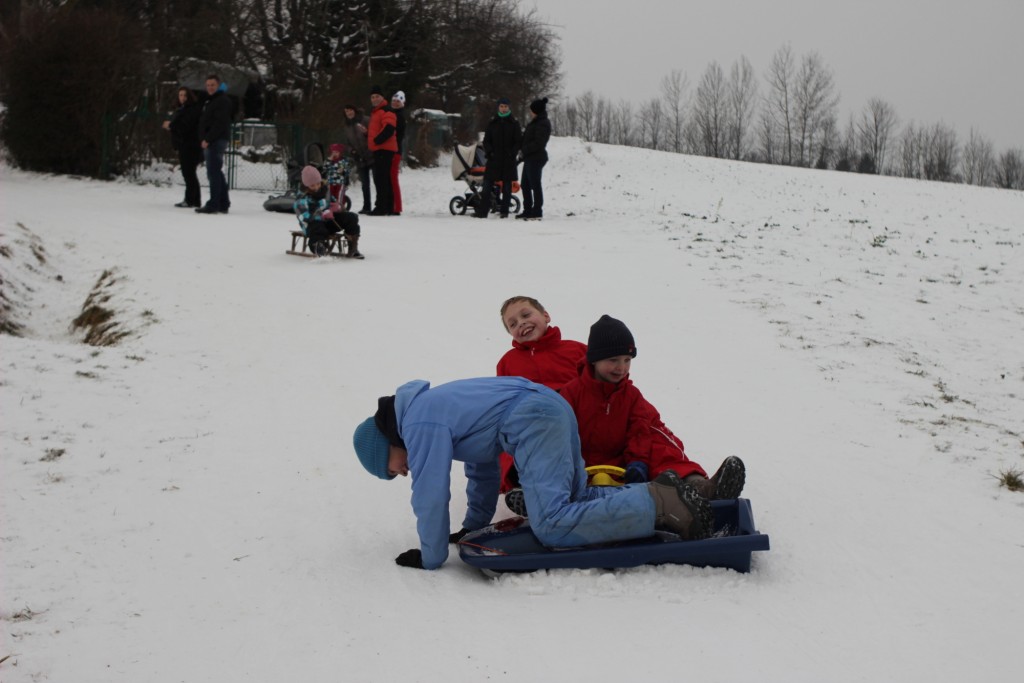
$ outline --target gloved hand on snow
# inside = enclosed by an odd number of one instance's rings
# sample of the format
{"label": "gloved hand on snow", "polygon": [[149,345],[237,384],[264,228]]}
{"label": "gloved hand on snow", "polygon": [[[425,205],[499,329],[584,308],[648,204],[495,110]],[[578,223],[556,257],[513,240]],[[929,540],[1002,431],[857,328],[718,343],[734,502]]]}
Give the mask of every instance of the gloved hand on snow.
{"label": "gloved hand on snow", "polygon": [[463,528],[460,531],[451,533],[448,538],[448,542],[451,544],[456,544],[460,542],[470,531],[469,529]]}
{"label": "gloved hand on snow", "polygon": [[399,566],[412,568],[423,569],[421,550],[417,548],[405,551],[395,558],[395,561]]}
{"label": "gloved hand on snow", "polygon": [[638,461],[634,461],[627,464],[624,475],[624,481],[627,483],[632,483],[647,482],[649,479],[649,471],[648,467],[645,463]]}

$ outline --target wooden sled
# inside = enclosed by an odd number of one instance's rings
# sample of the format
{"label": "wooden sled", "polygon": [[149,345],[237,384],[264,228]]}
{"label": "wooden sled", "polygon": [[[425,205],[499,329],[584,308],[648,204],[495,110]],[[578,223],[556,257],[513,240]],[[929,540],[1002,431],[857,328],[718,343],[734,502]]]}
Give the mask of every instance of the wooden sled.
{"label": "wooden sled", "polygon": [[[290,232],[291,236],[291,248],[286,250],[286,254],[312,258],[317,256],[308,250],[308,238],[303,232],[296,230]],[[349,244],[342,233],[336,233],[328,236],[328,251],[326,255],[336,257],[343,257],[347,256],[349,248]],[[301,239],[301,248],[297,248]]]}

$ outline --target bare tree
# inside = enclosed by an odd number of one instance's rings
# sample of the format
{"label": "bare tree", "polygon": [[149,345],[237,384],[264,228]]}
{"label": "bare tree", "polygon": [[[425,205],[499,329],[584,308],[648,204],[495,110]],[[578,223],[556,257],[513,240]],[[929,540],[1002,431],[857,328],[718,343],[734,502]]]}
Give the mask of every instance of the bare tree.
{"label": "bare tree", "polygon": [[766,101],[764,101],[756,131],[757,135],[759,156],[764,163],[775,164],[780,162],[780,138],[776,121]]}
{"label": "bare tree", "polygon": [[662,101],[658,98],[653,98],[640,107],[639,115],[640,125],[640,138],[638,143],[642,146],[652,149],[661,149],[664,121],[664,114],[662,108]]}
{"label": "bare tree", "polygon": [[956,133],[952,127],[940,122],[935,124],[924,133],[922,140],[922,171],[925,179],[952,182],[957,180],[956,170],[959,156],[959,146]]}
{"label": "bare tree", "polygon": [[860,140],[861,151],[871,154],[877,173],[881,174],[886,161],[886,156],[897,121],[895,110],[892,105],[877,97],[869,99],[857,127]]}
{"label": "bare tree", "polygon": [[704,155],[719,158],[725,156],[727,131],[728,101],[723,70],[718,61],[712,61],[707,67],[697,88],[692,115],[694,127],[697,129],[701,146],[701,151]]}
{"label": "bare tree", "polygon": [[961,174],[964,183],[975,185],[987,186],[993,183],[995,167],[994,149],[992,143],[981,135],[972,126],[967,143],[964,146],[960,164]]}
{"label": "bare tree", "polygon": [[737,160],[743,158],[747,148],[747,141],[757,99],[758,87],[753,68],[746,57],[742,56],[738,62],[734,62],[730,71],[730,76],[727,86],[728,109],[727,140],[727,154]]}
{"label": "bare tree", "polygon": [[633,106],[631,102],[623,99],[619,101],[614,110],[612,117],[612,143],[627,146],[635,146],[637,143],[634,132],[634,117]]}
{"label": "bare tree", "polygon": [[770,141],[769,145],[774,151],[777,147],[780,153],[771,155],[780,163],[789,164],[793,163],[794,139],[794,61],[791,46],[787,44],[779,48],[773,56],[765,76],[768,88],[763,109],[771,119],[770,127],[762,118],[761,133],[761,144],[764,149],[767,141],[763,138],[768,133],[779,136],[779,141]]}
{"label": "bare tree", "polygon": [[808,165],[814,156],[816,138],[823,122],[830,116],[834,117],[839,98],[835,91],[834,80],[831,70],[826,67],[818,53],[813,52],[804,56],[796,76],[793,94],[797,139],[797,154],[796,163],[802,166]]}
{"label": "bare tree", "polygon": [[999,188],[1009,189],[1024,190],[1024,149],[1010,149],[1000,155],[995,171],[995,183]]}
{"label": "bare tree", "polygon": [[907,178],[922,178],[922,152],[923,130],[917,129],[912,121],[907,123],[900,136],[899,145],[898,175]]}
{"label": "bare tree", "polygon": [[661,85],[665,108],[666,126],[666,149],[677,153],[682,151],[684,143],[684,131],[686,103],[686,92],[689,86],[688,79],[684,73],[679,70],[673,70],[670,74],[662,79]]}
{"label": "bare tree", "polygon": [[586,141],[593,141],[595,128],[596,97],[592,91],[589,90],[576,98],[576,109],[578,117],[579,135]]}

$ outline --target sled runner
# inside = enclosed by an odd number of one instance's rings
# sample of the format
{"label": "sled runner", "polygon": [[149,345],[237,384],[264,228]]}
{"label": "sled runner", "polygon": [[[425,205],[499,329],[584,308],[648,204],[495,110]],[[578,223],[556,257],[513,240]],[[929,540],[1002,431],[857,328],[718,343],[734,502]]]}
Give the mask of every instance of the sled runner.
{"label": "sled runner", "polygon": [[769,550],[769,537],[756,531],[749,499],[711,501],[715,517],[713,536],[708,540],[682,541],[672,533],[659,532],[653,537],[600,545],[553,550],[542,545],[532,533],[528,519],[513,517],[468,534],[458,543],[460,556],[463,561],[490,574],[560,568],[623,568],[651,564],[685,564],[700,567],[720,567],[747,573],[750,568],[752,552]]}

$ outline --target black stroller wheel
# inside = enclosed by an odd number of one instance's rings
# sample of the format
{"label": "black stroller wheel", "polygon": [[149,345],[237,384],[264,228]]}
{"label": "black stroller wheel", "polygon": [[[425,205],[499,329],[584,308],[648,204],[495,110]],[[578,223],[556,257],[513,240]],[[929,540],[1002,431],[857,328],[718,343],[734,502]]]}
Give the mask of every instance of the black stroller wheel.
{"label": "black stroller wheel", "polygon": [[510,212],[512,215],[516,215],[520,213],[521,208],[521,204],[520,199],[516,196],[512,194],[510,204]]}
{"label": "black stroller wheel", "polygon": [[350,198],[346,195],[343,202],[343,209],[347,212],[351,210],[352,203]]}
{"label": "black stroller wheel", "polygon": [[467,207],[464,197],[460,196],[455,196],[450,200],[449,208],[452,215],[463,215],[466,213]]}

